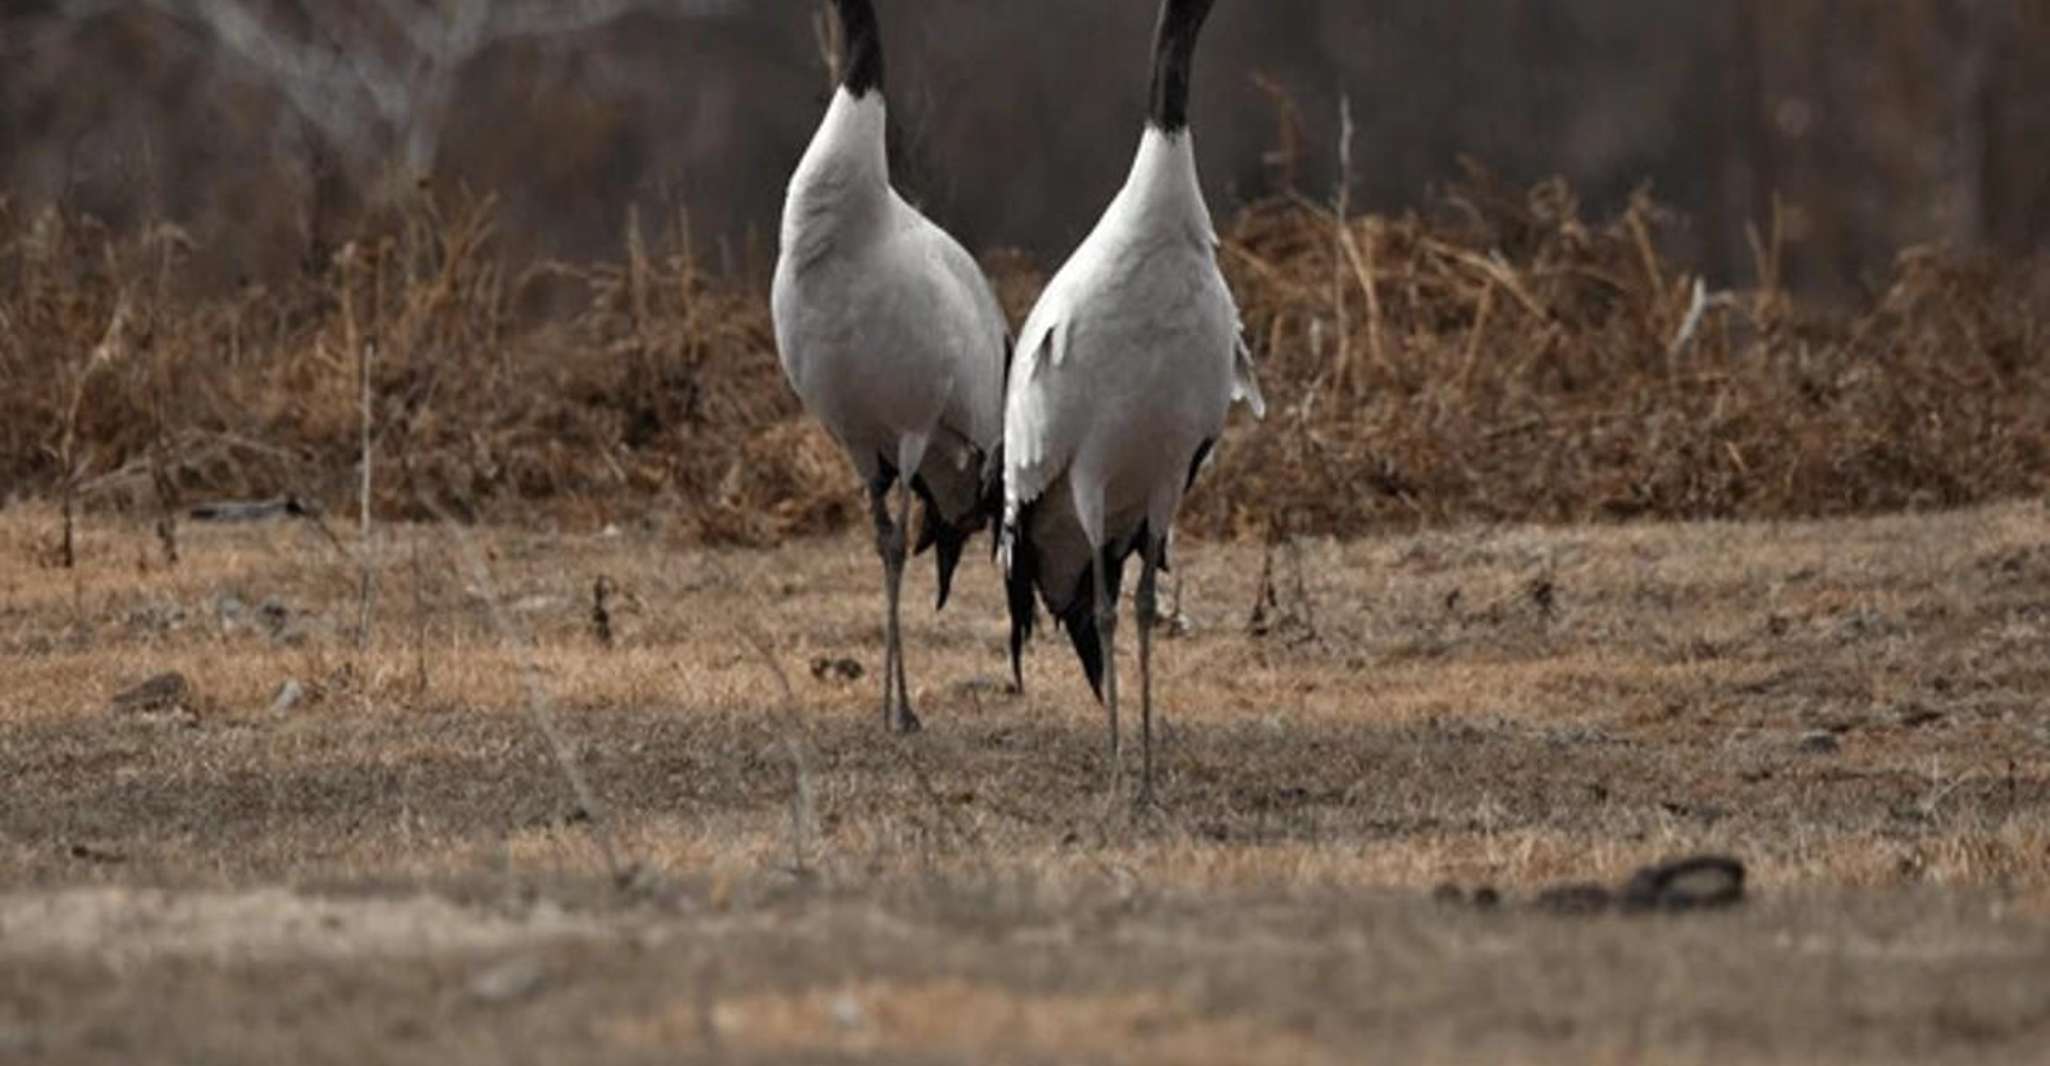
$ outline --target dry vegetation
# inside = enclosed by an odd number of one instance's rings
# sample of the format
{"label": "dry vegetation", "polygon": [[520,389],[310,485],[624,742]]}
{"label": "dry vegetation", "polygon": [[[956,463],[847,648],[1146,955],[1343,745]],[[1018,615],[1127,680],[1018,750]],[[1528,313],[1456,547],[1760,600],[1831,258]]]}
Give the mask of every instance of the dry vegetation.
{"label": "dry vegetation", "polygon": [[[2044,490],[2050,462],[2050,270],[1911,249],[1861,308],[1805,306],[1779,287],[1777,238],[1756,234],[1758,288],[1706,293],[1662,251],[1673,220],[1642,198],[1617,219],[1584,220],[1562,184],[1512,191],[1475,175],[1414,216],[1337,218],[1300,198],[1257,205],[1226,226],[1224,255],[1277,412],[1265,426],[1238,428],[1189,508],[1188,525],[1205,534],[1339,533],[1467,519],[1562,521],[1627,517],[1799,517],[1969,505]],[[191,247],[175,226],[115,236],[82,217],[0,211],[0,480],[18,496],[75,488],[89,506],[284,493],[334,505],[350,500],[357,451],[357,353],[373,343],[380,513],[393,517],[553,515],[574,529],[649,517],[678,524],[693,541],[763,543],[842,528],[856,515],[843,461],[799,414],[777,371],[763,295],[748,283],[709,274],[693,259],[683,219],[652,236],[630,219],[618,263],[509,265],[494,254],[490,200],[420,201],[379,220],[308,275],[257,282],[224,299],[188,300],[177,280]],[[1020,256],[999,254],[992,262],[1009,307],[1021,314],[1040,277]]]}
{"label": "dry vegetation", "polygon": [[[115,235],[78,216],[0,213],[0,762],[0,1056],[58,1061],[376,1059],[1343,1062],[1370,1045],[1404,1061],[1914,1061],[2035,1056],[2050,1026],[2050,731],[2050,514],[2050,270],[1911,250],[1861,307],[1816,308],[1780,287],[1774,234],[1757,235],[1757,288],[1705,293],[1665,253],[1673,220],[1642,199],[1617,219],[1583,220],[1562,185],[1508,191],[1476,175],[1410,218],[1351,217],[1299,199],[1265,202],[1225,225],[1223,253],[1265,373],[1270,419],[1238,425],[1190,505],[1182,559],[1187,633],[1163,648],[1164,810],[1105,805],[1102,720],[1056,640],[1030,658],[1025,696],[1004,692],[1002,613],[988,572],[971,572],[944,622],[911,625],[913,688],[929,731],[893,740],[874,723],[877,583],[843,460],[798,413],[777,370],[761,292],[697,264],[686,225],[628,226],[619,263],[512,265],[495,254],[490,200],[415,201],[306,273],[196,300],[179,279],[194,249],[175,226]],[[1748,862],[1754,901],[1732,914],[1561,916],[1532,903],[1541,890],[1704,849]],[[193,502],[290,494],[331,512],[357,502],[360,354],[370,350],[376,539],[319,516],[234,526],[179,521]],[[991,257],[1014,314],[1040,281],[1019,255]],[[1496,910],[1431,901],[1441,883],[1503,892]],[[580,799],[556,762],[565,751],[590,784]]]}
{"label": "dry vegetation", "polygon": [[[306,523],[186,527],[176,568],[146,522],[87,523],[75,571],[39,563],[56,517],[46,505],[0,514],[0,741],[11,779],[0,805],[0,1045],[57,1061],[266,1061],[307,1052],[444,1062],[527,1056],[665,1060],[1339,1062],[1373,1046],[1408,1061],[2027,1061],[2050,1023],[2050,796],[2042,699],[2050,689],[2050,513],[2029,502],[1928,515],[1811,522],[1470,528],[1351,542],[1308,538],[1272,555],[1275,589],[1263,589],[1261,547],[1193,538],[1183,547],[1185,636],[1163,645],[1166,808],[1142,817],[1103,803],[1102,720],[1060,646],[1035,650],[1024,697],[1006,695],[997,582],[978,563],[945,618],[912,623],[914,691],[929,731],[904,741],[879,730],[869,677],[879,630],[872,556],[856,534],[766,552],[690,545],[682,532],[573,535],[403,524],[383,531],[376,639],[358,651],[355,563]],[[1706,848],[1747,860],[1754,901],[1732,914],[1572,918],[1533,908],[1539,889]],[[594,811],[574,798],[522,708],[538,693],[595,790]],[[170,669],[191,685],[170,707],[110,710],[115,693]],[[1432,902],[1440,882],[1504,893],[1495,912]],[[605,636],[592,616],[599,579],[608,584]],[[288,680],[304,693],[289,709],[269,710]]]}

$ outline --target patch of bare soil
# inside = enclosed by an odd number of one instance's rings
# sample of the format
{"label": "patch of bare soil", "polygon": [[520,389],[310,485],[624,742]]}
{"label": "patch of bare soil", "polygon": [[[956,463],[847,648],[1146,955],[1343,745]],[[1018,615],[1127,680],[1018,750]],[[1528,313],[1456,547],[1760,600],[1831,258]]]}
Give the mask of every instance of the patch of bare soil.
{"label": "patch of bare soil", "polygon": [[[893,739],[876,722],[879,591],[873,558],[852,538],[753,553],[681,547],[650,530],[591,537],[401,526],[383,534],[369,646],[357,648],[358,574],[348,555],[299,524],[186,528],[175,568],[146,528],[85,528],[78,571],[41,566],[55,517],[43,509],[0,513],[0,1059],[28,1061],[649,1061],[1416,1062],[2033,1061],[2050,1035],[2050,512],[2031,502],[1946,514],[1802,524],[1477,529],[1280,547],[1183,543],[1177,636],[1160,647],[1162,810],[1107,799],[1104,721],[1057,638],[1030,653],[1023,696],[1005,692],[1002,611],[992,575],[971,567],[945,616],[913,613],[909,666],[926,733]],[[1705,851],[1746,863],[1744,903],[1684,914],[1577,907],[1561,886],[1619,885],[1641,864]],[[593,793],[577,798],[532,718],[548,713]]]}

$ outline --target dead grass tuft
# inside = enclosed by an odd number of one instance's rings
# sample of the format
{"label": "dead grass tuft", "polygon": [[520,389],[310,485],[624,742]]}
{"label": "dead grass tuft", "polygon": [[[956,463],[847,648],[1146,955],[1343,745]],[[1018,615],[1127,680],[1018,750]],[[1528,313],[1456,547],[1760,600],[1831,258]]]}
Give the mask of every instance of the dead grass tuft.
{"label": "dead grass tuft", "polygon": [[[1210,536],[1327,532],[1454,521],[1813,516],[1961,505],[2044,490],[2050,450],[2049,273],[2040,262],[1998,262],[1919,247],[1903,253],[1863,307],[1814,307],[1779,287],[1779,238],[1759,235],[1754,288],[1712,292],[1664,251],[1678,220],[1641,195],[1616,217],[1589,221],[1563,182],[1511,189],[1476,171],[1410,216],[1344,218],[1299,197],[1260,203],[1229,222],[1223,253],[1277,416],[1239,426],[1189,506],[1189,526]],[[380,513],[420,519],[423,497],[467,518],[546,512],[579,529],[661,513],[689,541],[754,544],[848,527],[859,518],[842,459],[798,410],[777,368],[764,294],[751,282],[710,273],[693,257],[687,218],[651,237],[630,217],[616,263],[509,265],[495,251],[491,198],[422,199],[367,223],[360,237],[302,276],[257,280],[226,296],[188,298],[177,276],[196,249],[176,226],[116,234],[87,217],[0,209],[0,480],[45,495],[73,484],[86,506],[290,492],[336,506],[350,500],[358,415],[352,362],[364,341],[378,344],[373,390]],[[1006,308],[1021,316],[1044,277],[1019,254],[990,258]]]}

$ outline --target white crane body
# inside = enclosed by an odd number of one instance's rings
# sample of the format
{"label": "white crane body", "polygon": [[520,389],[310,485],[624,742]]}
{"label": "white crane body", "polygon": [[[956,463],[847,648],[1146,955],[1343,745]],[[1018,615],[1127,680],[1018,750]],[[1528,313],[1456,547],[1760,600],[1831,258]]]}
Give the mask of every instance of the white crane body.
{"label": "white crane body", "polygon": [[[897,602],[912,496],[925,504],[917,551],[938,546],[938,602],[943,607],[965,539],[992,517],[995,502],[985,494],[981,471],[1001,440],[1004,378],[1009,349],[1004,315],[978,265],[958,242],[905,201],[890,185],[885,146],[887,110],[881,90],[880,46],[869,0],[838,0],[847,38],[846,74],[788,187],[771,303],[780,362],[803,405],[841,445],[868,490],[885,574],[887,608],[883,714],[896,729],[917,729],[904,682]],[[900,480],[907,496],[897,517],[889,513],[887,493]]]}
{"label": "white crane body", "polygon": [[1006,392],[1003,464],[1004,522],[1001,545],[1012,624],[1012,664],[1022,686],[1020,655],[1035,623],[1035,594],[1069,635],[1087,678],[1109,712],[1114,783],[1120,764],[1113,631],[1124,562],[1135,552],[1143,556],[1138,605],[1146,769],[1141,798],[1151,800],[1151,633],[1155,574],[1166,565],[1166,546],[1180,501],[1224,427],[1230,403],[1242,400],[1262,415],[1265,407],[1241,333],[1238,311],[1216,261],[1217,239],[1198,178],[1186,107],[1194,42],[1213,0],[1165,0],[1156,44],[1152,110],[1128,179],[1093,230],[1046,288],[1022,329]]}
{"label": "white crane body", "polygon": [[1233,398],[1259,399],[1241,341],[1236,309],[1215,260],[1216,237],[1196,177],[1190,137],[1148,129],[1126,185],[1098,224],[1047,288],[1023,327],[1007,397],[1005,515],[1009,526],[1030,518],[1022,540],[1035,548],[1038,582],[1050,613],[1063,619],[1088,599],[1089,544],[1101,545],[1120,559],[1143,547],[1134,540],[1143,532],[1166,536],[1200,454],[1221,434]]}

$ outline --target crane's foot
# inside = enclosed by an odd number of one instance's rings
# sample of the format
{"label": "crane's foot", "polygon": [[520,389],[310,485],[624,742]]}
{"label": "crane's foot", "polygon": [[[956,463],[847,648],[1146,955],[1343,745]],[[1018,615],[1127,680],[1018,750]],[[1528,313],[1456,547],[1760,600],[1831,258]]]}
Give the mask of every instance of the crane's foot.
{"label": "crane's foot", "polygon": [[886,711],[885,719],[891,732],[901,735],[911,735],[922,731],[922,722],[907,703],[896,707],[893,712]]}
{"label": "crane's foot", "polygon": [[1163,816],[1167,813],[1167,807],[1158,797],[1149,780],[1142,783],[1133,801],[1133,813],[1138,818],[1155,818]]}

